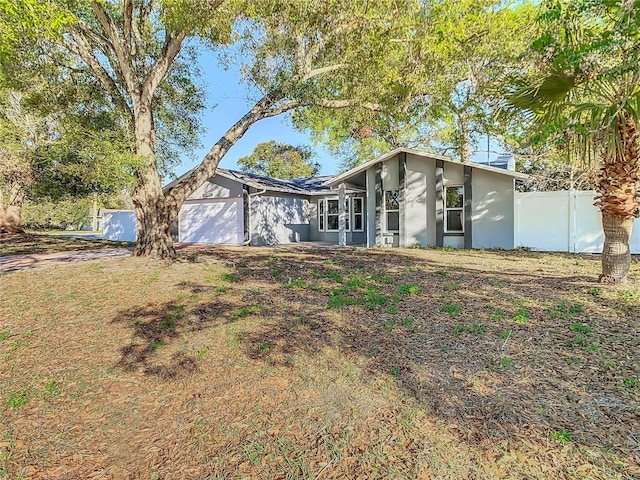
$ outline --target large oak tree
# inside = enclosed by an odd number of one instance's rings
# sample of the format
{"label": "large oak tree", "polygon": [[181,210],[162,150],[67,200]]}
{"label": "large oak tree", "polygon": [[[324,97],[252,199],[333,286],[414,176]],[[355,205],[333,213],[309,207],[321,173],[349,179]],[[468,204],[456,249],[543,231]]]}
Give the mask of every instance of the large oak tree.
{"label": "large oak tree", "polygon": [[[130,117],[136,152],[143,164],[137,171],[138,186],[133,193],[138,231],[135,254],[164,258],[175,255],[169,230],[186,198],[214,173],[221,159],[252,125],[260,120],[304,107],[380,109],[398,102],[396,82],[380,77],[380,65],[403,48],[404,38],[415,33],[408,24],[419,7],[419,2],[410,0],[391,0],[346,2],[327,0],[227,0],[107,0],[84,2],[50,0],[44,7],[32,0],[13,0],[16,19],[22,19],[24,11],[45,8],[48,18],[55,18],[62,34],[50,38],[85,64],[110,98],[113,106]],[[157,154],[155,112],[159,108],[158,93],[185,51],[186,44],[213,49],[227,62],[239,63],[245,80],[255,95],[251,106],[210,149],[199,165],[168,189],[163,191]],[[22,29],[29,33],[31,26],[28,21],[19,20]]]}
{"label": "large oak tree", "polygon": [[132,175],[136,167],[128,127],[116,111],[108,108],[102,93],[81,70],[70,76],[53,72],[51,58],[45,59],[39,58],[38,75],[16,71],[14,62],[3,62],[0,69],[0,232],[22,233],[22,208],[25,200],[57,200],[61,198],[77,199],[101,193],[113,193],[133,184]]}
{"label": "large oak tree", "polygon": [[313,176],[319,173],[321,166],[313,159],[314,153],[309,147],[303,146],[295,146],[277,142],[273,140],[258,144],[250,155],[238,159],[237,163],[242,171],[254,173],[260,175],[282,179],[289,179],[307,177]]}

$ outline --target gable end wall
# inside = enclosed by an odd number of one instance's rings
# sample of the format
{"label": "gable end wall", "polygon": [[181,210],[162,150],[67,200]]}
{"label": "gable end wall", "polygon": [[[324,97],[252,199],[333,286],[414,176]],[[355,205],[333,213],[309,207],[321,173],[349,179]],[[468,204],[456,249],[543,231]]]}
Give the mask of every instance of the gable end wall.
{"label": "gable end wall", "polygon": [[216,176],[207,181],[196,190],[193,194],[189,196],[187,200],[197,200],[209,198],[220,198],[237,197],[243,195],[243,184],[239,182],[220,176]]}

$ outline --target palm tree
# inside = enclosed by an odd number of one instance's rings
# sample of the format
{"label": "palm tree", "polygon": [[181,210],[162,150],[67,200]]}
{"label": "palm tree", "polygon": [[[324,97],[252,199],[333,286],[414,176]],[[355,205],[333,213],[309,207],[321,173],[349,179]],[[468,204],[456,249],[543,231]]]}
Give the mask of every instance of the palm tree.
{"label": "palm tree", "polygon": [[[527,80],[518,79],[506,97],[507,110],[524,111],[539,139],[562,139],[563,146],[570,156],[590,160],[596,158],[601,162],[600,175],[595,204],[601,211],[605,240],[602,255],[602,272],[598,280],[605,283],[618,283],[626,281],[631,262],[629,243],[635,218],[640,214],[638,198],[640,183],[640,44],[637,34],[639,21],[640,1],[629,2],[625,8],[619,3],[606,0],[560,1],[546,1],[540,17],[543,34],[534,46],[532,57],[538,64]],[[535,58],[535,48],[540,54]]]}

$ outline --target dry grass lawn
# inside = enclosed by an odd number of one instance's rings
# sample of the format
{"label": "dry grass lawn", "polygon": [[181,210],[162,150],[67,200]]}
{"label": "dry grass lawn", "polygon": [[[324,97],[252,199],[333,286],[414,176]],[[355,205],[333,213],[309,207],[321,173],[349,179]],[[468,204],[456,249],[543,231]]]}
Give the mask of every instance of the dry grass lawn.
{"label": "dry grass lawn", "polygon": [[12,255],[27,255],[58,252],[88,250],[93,250],[125,246],[130,244],[126,242],[117,242],[106,240],[98,240],[82,239],[62,236],[58,236],[51,234],[6,234],[0,233],[0,257]]}
{"label": "dry grass lawn", "polygon": [[518,252],[415,250],[212,248],[182,250],[180,261],[168,264],[135,257],[49,267],[0,276],[0,479],[371,479],[375,478],[436,479],[628,479],[640,477],[639,268],[634,262],[630,285],[615,288],[599,286],[594,280],[599,270],[598,258]]}

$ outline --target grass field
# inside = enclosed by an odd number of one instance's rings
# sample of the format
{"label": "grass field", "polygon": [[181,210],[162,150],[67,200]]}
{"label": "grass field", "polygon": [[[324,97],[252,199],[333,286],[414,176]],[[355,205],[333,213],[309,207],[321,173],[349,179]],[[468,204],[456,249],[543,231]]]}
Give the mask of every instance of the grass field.
{"label": "grass field", "polygon": [[600,268],[597,258],[520,252],[417,250],[215,248],[182,250],[180,260],[170,264],[136,257],[57,266],[0,276],[0,479],[36,478],[59,479],[336,479],[340,478],[473,479],[631,479],[640,476],[639,268],[634,262],[629,286],[610,288],[594,283]]}

